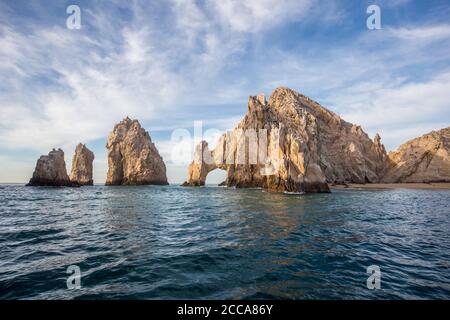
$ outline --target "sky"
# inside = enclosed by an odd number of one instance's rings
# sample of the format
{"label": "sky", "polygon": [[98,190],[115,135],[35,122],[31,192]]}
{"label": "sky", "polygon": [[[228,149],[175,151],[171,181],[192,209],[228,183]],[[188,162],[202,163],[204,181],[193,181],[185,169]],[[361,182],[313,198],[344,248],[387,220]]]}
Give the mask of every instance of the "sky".
{"label": "sky", "polygon": [[[216,0],[86,1],[0,0],[0,182],[27,182],[31,176],[38,157],[57,147],[64,149],[67,168],[70,173],[71,160],[76,144],[83,142],[95,153],[94,170],[94,183],[104,183],[107,170],[106,140],[114,125],[127,116],[138,120],[150,134],[166,164],[169,183],[184,182],[198,135],[194,136],[194,127],[202,126],[201,131],[211,143],[220,132],[232,129],[246,113],[248,96],[264,92],[267,96],[279,86],[289,87],[312,98],[350,122],[361,125],[371,138],[378,132],[388,151],[392,150],[408,140],[450,124],[450,1],[385,0],[380,1],[288,0]],[[380,6],[381,28],[370,30],[366,22],[371,14],[366,11],[370,5]],[[80,29],[67,28],[67,20],[73,12],[65,12],[70,4],[80,7]],[[214,172],[206,183],[222,182],[224,172]],[[189,134],[193,139],[179,141],[180,133]]]}

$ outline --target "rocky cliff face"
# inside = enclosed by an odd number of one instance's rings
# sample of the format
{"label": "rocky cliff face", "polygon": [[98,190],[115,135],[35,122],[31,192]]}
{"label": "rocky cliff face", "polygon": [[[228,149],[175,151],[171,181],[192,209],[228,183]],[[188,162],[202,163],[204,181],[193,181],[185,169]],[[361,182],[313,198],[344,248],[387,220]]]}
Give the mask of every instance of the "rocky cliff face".
{"label": "rocky cliff face", "polygon": [[422,182],[450,182],[450,127],[437,131],[433,131],[415,139],[409,141],[399,147],[398,150],[389,153],[390,166],[382,180],[387,183]]}
{"label": "rocky cliff face", "polygon": [[381,174],[386,168],[387,156],[378,134],[373,142],[360,127],[347,122],[338,116],[307,97],[287,88],[277,88],[267,102],[264,95],[249,98],[247,114],[233,131],[225,134],[220,138],[214,150],[209,150],[206,142],[202,142],[197,148],[194,160],[189,167],[187,180],[184,186],[195,186],[204,185],[208,173],[217,168],[227,170],[226,185],[240,187],[263,187],[271,190],[295,192],[329,192],[328,183],[338,183],[351,182],[355,183],[378,182]]}
{"label": "rocky cliff face", "polygon": [[93,167],[94,153],[90,150],[83,144],[81,143],[77,145],[72,161],[72,168],[70,178],[71,182],[81,185],[93,185]]}
{"label": "rocky cliff face", "polygon": [[161,156],[159,154],[148,133],[141,126],[137,120],[131,120],[128,117],[115,126],[108,138],[106,147],[108,151],[108,169],[106,185],[141,185],[152,184],[163,185],[167,184],[166,167]]}
{"label": "rocky cliff face", "polygon": [[32,177],[27,185],[28,186],[75,186],[75,184],[71,182],[68,175],[67,176],[66,166],[64,158],[64,152],[60,149],[56,150],[54,149],[47,155],[41,156],[38,160]]}

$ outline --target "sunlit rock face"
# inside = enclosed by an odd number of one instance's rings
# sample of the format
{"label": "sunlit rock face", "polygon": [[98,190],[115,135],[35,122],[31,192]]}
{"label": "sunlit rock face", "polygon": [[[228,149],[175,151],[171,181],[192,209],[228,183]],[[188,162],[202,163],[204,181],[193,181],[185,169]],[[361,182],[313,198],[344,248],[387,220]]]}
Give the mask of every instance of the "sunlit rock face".
{"label": "sunlit rock face", "polygon": [[108,151],[108,169],[106,185],[148,185],[152,184],[159,185],[167,185],[166,167],[148,132],[143,129],[137,120],[132,120],[127,117],[115,126],[108,138],[106,147]]}
{"label": "sunlit rock face", "polygon": [[395,151],[389,153],[390,166],[386,174],[382,180],[387,183],[414,182],[450,182],[450,127],[438,131],[434,131],[409,141],[402,145]]}
{"label": "sunlit rock face", "polygon": [[77,185],[71,182],[67,173],[63,150],[59,149],[54,149],[47,155],[42,155],[38,160],[32,177],[27,185],[28,186],[75,186]]}
{"label": "sunlit rock face", "polygon": [[240,187],[261,187],[277,191],[300,192],[329,192],[328,183],[355,183],[378,182],[387,165],[387,154],[377,134],[373,142],[360,127],[347,122],[334,113],[307,97],[287,88],[277,88],[267,102],[263,94],[249,98],[247,113],[235,129],[221,136],[214,149],[210,150],[204,141],[197,146],[194,161],[189,165],[187,181],[182,185],[189,186],[197,186],[204,185],[208,173],[217,168],[227,170],[226,185]]}
{"label": "sunlit rock face", "polygon": [[72,161],[72,168],[70,178],[71,182],[81,185],[93,185],[93,167],[94,153],[86,147],[87,146],[81,143],[77,145]]}

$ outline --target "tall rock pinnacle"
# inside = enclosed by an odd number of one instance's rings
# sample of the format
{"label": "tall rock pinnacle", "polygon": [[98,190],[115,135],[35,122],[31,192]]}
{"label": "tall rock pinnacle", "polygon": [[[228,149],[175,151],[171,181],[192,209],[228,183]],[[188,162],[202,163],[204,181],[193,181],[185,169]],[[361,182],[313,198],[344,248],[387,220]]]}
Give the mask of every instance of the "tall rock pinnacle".
{"label": "tall rock pinnacle", "polygon": [[145,185],[149,184],[164,185],[168,184],[166,173],[166,167],[148,132],[143,129],[137,120],[132,120],[127,117],[115,126],[113,130],[110,134],[106,146],[108,153],[108,169],[106,185]]}
{"label": "tall rock pinnacle", "polygon": [[93,185],[93,167],[94,153],[90,150],[83,144],[79,143],[76,148],[72,161],[72,168],[70,178],[71,182],[81,185]]}

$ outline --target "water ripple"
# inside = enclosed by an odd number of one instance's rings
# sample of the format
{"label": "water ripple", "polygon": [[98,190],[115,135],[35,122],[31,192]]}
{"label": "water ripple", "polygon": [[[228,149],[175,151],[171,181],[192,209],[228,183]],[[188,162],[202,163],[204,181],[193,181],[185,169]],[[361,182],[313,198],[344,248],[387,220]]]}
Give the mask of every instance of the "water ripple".
{"label": "water ripple", "polygon": [[[291,195],[264,192],[258,189],[246,190],[222,188],[184,188],[172,186],[57,188],[27,188],[15,185],[1,185],[0,190],[0,244],[2,249],[0,259],[0,299],[212,299],[216,298],[235,299],[450,299],[450,215],[450,193],[446,191],[409,190],[337,191],[331,194]],[[379,265],[382,272],[382,289],[368,291],[366,268],[371,265]],[[67,290],[67,268],[70,264],[79,266],[82,273],[80,290]]]}

